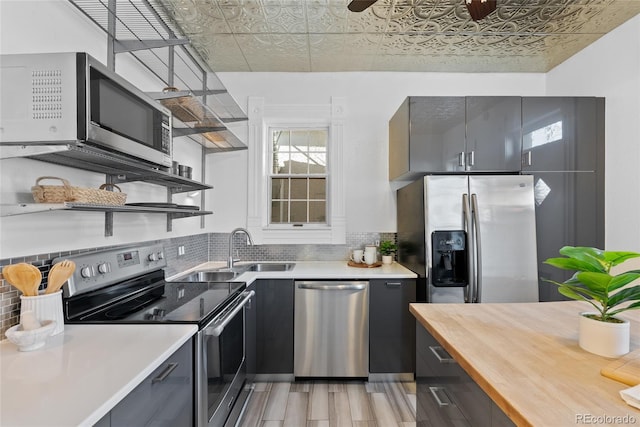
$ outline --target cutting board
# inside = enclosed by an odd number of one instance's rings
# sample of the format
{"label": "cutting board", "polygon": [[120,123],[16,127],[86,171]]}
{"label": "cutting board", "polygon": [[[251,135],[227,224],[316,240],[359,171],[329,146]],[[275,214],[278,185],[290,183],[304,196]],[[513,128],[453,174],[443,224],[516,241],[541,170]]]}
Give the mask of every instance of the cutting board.
{"label": "cutting board", "polygon": [[610,378],[630,386],[634,386],[640,384],[640,350],[636,350],[610,363],[602,368],[600,372],[603,376]]}

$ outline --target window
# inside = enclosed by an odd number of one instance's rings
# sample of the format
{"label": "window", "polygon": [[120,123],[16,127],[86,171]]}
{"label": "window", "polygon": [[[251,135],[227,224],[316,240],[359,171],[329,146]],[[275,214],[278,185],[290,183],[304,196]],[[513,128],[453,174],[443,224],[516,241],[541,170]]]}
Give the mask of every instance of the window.
{"label": "window", "polygon": [[270,224],[297,224],[310,223],[327,224],[327,155],[328,129],[285,129],[271,128],[270,133],[272,170],[270,176]]}
{"label": "window", "polygon": [[265,105],[264,98],[249,97],[249,110],[248,209],[247,226],[256,244],[344,244],[346,240],[346,227],[343,182],[342,144],[345,115],[345,98],[332,97],[329,105]]}

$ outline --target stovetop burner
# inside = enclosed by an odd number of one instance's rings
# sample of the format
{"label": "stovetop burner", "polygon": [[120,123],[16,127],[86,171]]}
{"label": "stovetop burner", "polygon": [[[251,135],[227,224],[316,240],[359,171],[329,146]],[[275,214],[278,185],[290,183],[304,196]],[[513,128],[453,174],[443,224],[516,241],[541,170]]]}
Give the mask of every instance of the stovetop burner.
{"label": "stovetop burner", "polygon": [[159,245],[150,245],[99,252],[70,257],[79,266],[65,289],[64,305],[65,323],[193,323],[202,324],[216,314],[230,301],[246,287],[243,282],[165,282],[163,269],[166,265],[164,258],[164,249]]}

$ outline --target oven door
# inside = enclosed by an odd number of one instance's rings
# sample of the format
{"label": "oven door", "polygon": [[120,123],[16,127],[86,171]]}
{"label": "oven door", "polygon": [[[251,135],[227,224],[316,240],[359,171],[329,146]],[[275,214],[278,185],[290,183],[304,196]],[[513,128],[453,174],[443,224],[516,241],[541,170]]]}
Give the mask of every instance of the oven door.
{"label": "oven door", "polygon": [[254,295],[254,291],[247,291],[242,293],[234,300],[216,317],[198,332],[196,343],[196,398],[195,396],[197,427],[213,426],[217,427],[225,424],[244,385],[246,377],[246,367],[244,342],[245,322],[244,307]]}

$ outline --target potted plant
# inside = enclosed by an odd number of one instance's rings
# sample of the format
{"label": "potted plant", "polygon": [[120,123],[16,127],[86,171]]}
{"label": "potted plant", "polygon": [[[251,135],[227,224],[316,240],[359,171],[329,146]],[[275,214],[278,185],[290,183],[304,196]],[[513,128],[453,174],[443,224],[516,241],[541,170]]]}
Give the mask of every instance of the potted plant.
{"label": "potted plant", "polygon": [[395,243],[391,241],[382,241],[380,244],[380,251],[382,255],[382,260],[383,264],[393,264],[393,254],[397,251],[397,247]]}
{"label": "potted plant", "polygon": [[640,284],[626,286],[640,278],[640,270],[632,270],[615,275],[611,275],[611,268],[633,258],[640,257],[640,253],[630,252],[606,251],[595,248],[565,246],[558,251],[565,257],[549,258],[545,263],[561,269],[576,271],[572,277],[562,283],[546,279],[542,279],[556,285],[560,293],[569,298],[590,303],[598,311],[580,313],[579,338],[580,347],[590,352],[607,357],[618,357],[629,352],[629,322],[614,316],[627,310],[640,308]]}

